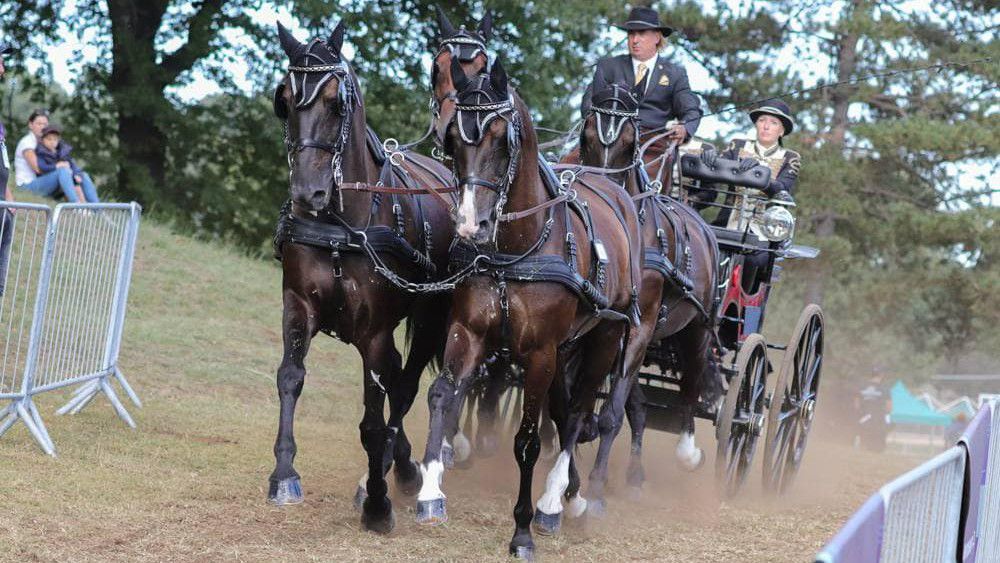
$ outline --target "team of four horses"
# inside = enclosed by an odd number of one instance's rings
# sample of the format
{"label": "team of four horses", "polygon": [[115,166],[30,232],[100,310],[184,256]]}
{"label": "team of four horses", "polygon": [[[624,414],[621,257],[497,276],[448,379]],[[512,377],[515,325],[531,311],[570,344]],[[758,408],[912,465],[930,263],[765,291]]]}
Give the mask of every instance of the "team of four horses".
{"label": "team of four horses", "polygon": [[[293,413],[305,379],[304,361],[312,338],[321,331],[355,346],[363,358],[364,414],[359,433],[369,464],[355,497],[365,529],[386,534],[395,524],[386,479],[390,467],[403,494],[417,494],[417,519],[426,524],[447,520],[442,481],[445,468],[468,457],[471,446],[458,424],[467,396],[477,396],[480,420],[476,446],[487,453],[495,449],[498,402],[512,380],[523,394],[513,450],[521,474],[510,554],[530,559],[535,551],[531,532],[556,533],[564,510],[572,517],[603,514],[611,445],[627,414],[634,433],[628,483],[636,489],[642,485],[641,444],[646,402],[638,381],[643,363],[674,358],[680,397],[673,409],[680,431],[677,458],[688,469],[698,468],[705,456],[694,444],[694,418],[702,410],[718,412],[724,394],[746,403],[747,427],[757,425],[764,368],[759,360],[739,382],[746,392],[725,394],[735,383],[720,370],[717,316],[720,258],[717,237],[696,211],[660,192],[660,182],[650,182],[643,157],[664,168],[664,157],[647,156],[644,149],[663,138],[640,134],[636,119],[636,98],[626,85],[597,86],[580,138],[579,161],[550,166],[542,157],[528,108],[509,83],[501,61],[489,54],[492,22],[488,14],[474,31],[456,28],[439,13],[441,43],[432,63],[433,112],[430,133],[452,169],[403,147],[381,142],[366,124],[365,106],[356,75],[341,53],[345,30],[342,22],[326,40],[298,41],[279,24],[280,43],[291,64],[274,95],[275,113],[284,121],[291,199],[281,212],[275,242],[283,267],[283,356],[277,375],[280,416],[268,499],[279,506],[303,501],[300,479],[294,467]],[[417,394],[420,375],[433,359],[440,369],[428,391],[429,431],[423,460],[415,464],[403,422]],[[540,500],[532,505],[532,473],[542,447],[541,429],[555,425],[560,449]],[[753,449],[747,437],[727,439],[722,480],[738,487]],[[584,499],[574,457],[576,444],[600,438],[600,446]],[[393,332],[404,319],[409,351],[404,365]]]}

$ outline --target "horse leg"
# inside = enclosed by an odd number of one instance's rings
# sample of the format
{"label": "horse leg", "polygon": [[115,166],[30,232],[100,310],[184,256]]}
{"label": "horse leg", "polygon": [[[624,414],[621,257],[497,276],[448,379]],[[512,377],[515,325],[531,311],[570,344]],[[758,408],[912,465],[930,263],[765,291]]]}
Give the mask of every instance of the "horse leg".
{"label": "horse leg", "polygon": [[391,433],[386,424],[384,410],[387,384],[391,385],[400,370],[401,358],[394,344],[391,330],[384,330],[363,340],[364,344],[360,346],[364,369],[364,400],[365,412],[359,427],[362,443],[368,456],[368,477],[366,483],[367,496],[362,504],[362,526],[367,530],[379,533],[389,533],[395,525],[391,502],[388,497],[385,476],[392,455]]}
{"label": "horse leg", "polygon": [[483,457],[491,457],[497,452],[499,442],[496,427],[498,408],[502,394],[508,388],[507,373],[510,365],[497,357],[493,362],[487,364],[487,376],[484,386],[483,393],[478,402],[478,423],[476,435],[476,449],[478,454]]}
{"label": "horse leg", "polygon": [[[459,426],[468,393],[460,393],[455,402],[448,408],[445,418],[445,437],[442,444],[442,459],[446,469],[451,469],[457,464],[462,464],[467,461],[471,453],[471,445]],[[469,386],[472,382],[470,377]]]}
{"label": "horse leg", "polygon": [[[409,354],[402,372],[389,390],[390,413],[388,422],[390,438],[393,442],[393,455],[396,483],[404,494],[410,496],[414,495],[420,490],[421,480],[418,464],[411,459],[412,447],[404,430],[403,419],[410,410],[417,394],[422,373],[435,355],[444,349],[444,321],[447,316],[429,306],[414,321],[413,326],[409,328],[412,335]],[[436,299],[428,303],[439,303]]]}
{"label": "horse leg", "polygon": [[[532,484],[534,467],[539,455],[541,446],[538,431],[538,420],[541,404],[556,372],[557,352],[554,346],[549,349],[539,349],[525,356],[524,389],[524,399],[522,407],[522,419],[514,441],[514,453],[520,472],[518,499],[513,512],[515,523],[515,531],[509,546],[509,553],[515,557],[530,560],[534,555],[534,546],[531,530],[531,524],[534,514],[532,506]],[[555,469],[561,468],[561,472],[567,472],[569,465],[568,460],[563,464],[562,453]],[[557,499],[565,489],[565,484],[558,492]],[[569,455],[573,448],[570,447],[563,451]]]}
{"label": "horse leg", "polygon": [[631,444],[629,464],[626,476],[626,481],[634,499],[641,495],[641,489],[645,479],[644,469],[641,462],[642,450],[642,442],[646,421],[645,397],[641,387],[638,382],[634,382],[626,405],[626,412],[631,430]]}
{"label": "horse leg", "polygon": [[709,331],[700,323],[696,322],[686,327],[677,334],[678,342],[683,353],[682,358],[682,369],[680,387],[680,394],[683,401],[681,432],[675,452],[681,467],[691,472],[697,469],[706,461],[703,450],[697,447],[694,438],[695,427],[693,414],[701,396],[704,380],[709,374],[709,365],[708,358],[711,341]]}
{"label": "horse leg", "polygon": [[283,358],[277,372],[277,387],[280,405],[278,430],[274,450],[276,466],[269,478],[268,501],[276,505],[298,504],[304,500],[299,474],[294,470],[293,463],[297,450],[293,432],[294,413],[297,401],[302,391],[305,375],[304,361],[312,338],[316,332],[315,316],[310,311],[308,304],[291,293],[287,293],[284,300],[283,323]]}
{"label": "horse leg", "polygon": [[473,378],[471,376],[483,360],[484,351],[482,335],[473,333],[459,323],[453,323],[446,334],[453,335],[445,352],[444,367],[428,391],[429,430],[424,457],[420,467],[422,483],[417,499],[417,519],[419,523],[438,524],[447,521],[446,498],[441,489],[444,467],[442,459],[442,450],[447,430],[448,416],[452,409],[460,404],[459,397],[467,391]]}
{"label": "horse leg", "polygon": [[[631,338],[625,337],[624,350],[605,344],[598,352],[590,351],[586,361],[589,370],[596,364],[605,366],[606,373],[612,373],[612,384],[610,393],[603,405],[598,420],[598,430],[600,438],[597,456],[588,479],[587,500],[587,509],[589,514],[598,517],[604,517],[606,510],[605,489],[608,479],[608,465],[614,440],[618,434],[624,421],[625,404],[634,378],[633,367],[636,371],[645,349],[646,338]],[[614,337],[601,334],[593,345],[587,348],[597,348],[596,342],[614,342]],[[591,381],[596,378],[598,387],[606,376],[594,373],[585,377],[584,381]],[[618,323],[610,324],[610,328],[617,331],[618,341],[621,341],[624,328]],[[621,354],[625,354],[625,364],[621,373],[614,373],[614,369],[621,359]]]}

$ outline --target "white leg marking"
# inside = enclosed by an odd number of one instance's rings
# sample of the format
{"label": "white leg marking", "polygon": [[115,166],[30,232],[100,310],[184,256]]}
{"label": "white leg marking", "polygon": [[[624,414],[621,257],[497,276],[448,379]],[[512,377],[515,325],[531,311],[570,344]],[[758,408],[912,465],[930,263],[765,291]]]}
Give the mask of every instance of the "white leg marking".
{"label": "white leg marking", "polygon": [[460,429],[454,437],[454,453],[456,462],[464,462],[471,456],[471,445],[468,439]]}
{"label": "white leg marking", "polygon": [[587,505],[587,501],[578,492],[569,501],[567,509],[567,515],[571,518],[578,518],[586,511]]}
{"label": "white leg marking", "polygon": [[446,498],[440,487],[443,477],[444,467],[440,460],[436,460],[425,466],[421,464],[420,468],[423,480],[422,487],[418,495],[418,501],[426,501]]}
{"label": "white leg marking", "polygon": [[459,223],[457,227],[457,233],[463,237],[471,237],[475,235],[478,230],[478,225],[476,224],[475,191],[473,186],[467,186],[464,191],[458,213]]}
{"label": "white leg marking", "polygon": [[366,490],[367,482],[369,475],[367,471],[360,479],[358,484],[359,488],[364,489]]}
{"label": "white leg marking", "polygon": [[569,452],[563,451],[559,455],[555,464],[548,476],[546,482],[546,491],[536,504],[537,508],[544,513],[551,515],[561,513],[563,509],[561,499],[567,488],[569,483],[569,477],[568,473],[570,461],[570,456]]}
{"label": "white leg marking", "polygon": [[382,384],[380,380],[380,375],[373,370],[371,370],[370,374],[372,378],[375,383],[383,393],[386,393],[386,389]]}
{"label": "white leg marking", "polygon": [[686,469],[691,470],[696,469],[699,465],[701,461],[703,453],[701,449],[696,446],[693,433],[684,432],[680,436],[675,452],[678,460]]}

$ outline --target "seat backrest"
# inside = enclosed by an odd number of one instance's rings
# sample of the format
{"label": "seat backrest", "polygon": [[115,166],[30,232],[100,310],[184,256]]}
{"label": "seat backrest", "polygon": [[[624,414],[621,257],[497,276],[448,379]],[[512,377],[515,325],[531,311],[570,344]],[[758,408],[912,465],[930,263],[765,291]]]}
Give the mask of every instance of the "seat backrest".
{"label": "seat backrest", "polygon": [[735,160],[717,158],[713,167],[706,165],[697,155],[682,155],[681,160],[681,169],[682,175],[699,180],[704,183],[719,183],[735,185],[764,191],[770,183],[771,169],[763,165],[758,165],[744,172],[739,172],[739,162]]}

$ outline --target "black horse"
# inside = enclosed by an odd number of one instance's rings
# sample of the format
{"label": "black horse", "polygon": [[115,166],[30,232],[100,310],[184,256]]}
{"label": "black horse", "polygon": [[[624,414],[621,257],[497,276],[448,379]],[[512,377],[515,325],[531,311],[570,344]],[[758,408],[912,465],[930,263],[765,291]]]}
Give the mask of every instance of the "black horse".
{"label": "black horse", "polygon": [[[452,185],[451,174],[434,161],[414,154],[387,155],[366,123],[364,104],[355,73],[340,54],[345,32],[341,22],[326,41],[315,39],[303,45],[279,24],[279,38],[290,65],[274,96],[275,114],[285,122],[291,201],[280,219],[276,243],[283,265],[283,359],[276,375],[281,412],[275,449],[276,467],[270,477],[269,500],[279,505],[303,501],[299,475],[292,466],[296,450],[293,434],[294,409],[305,379],[304,361],[312,338],[321,330],[355,346],[362,356],[365,413],[360,425],[361,440],[368,455],[368,471],[356,500],[361,501],[363,527],[378,532],[389,532],[395,524],[384,475],[395,461],[396,479],[408,494],[417,491],[422,479],[410,457],[411,447],[403,428],[403,420],[416,395],[420,374],[431,359],[442,351],[449,295],[420,296],[406,290],[408,281],[428,281],[445,272],[453,230],[445,202],[427,190]],[[393,330],[406,319],[410,349],[405,366],[394,342]],[[386,395],[390,404],[388,425],[383,412]]]}

